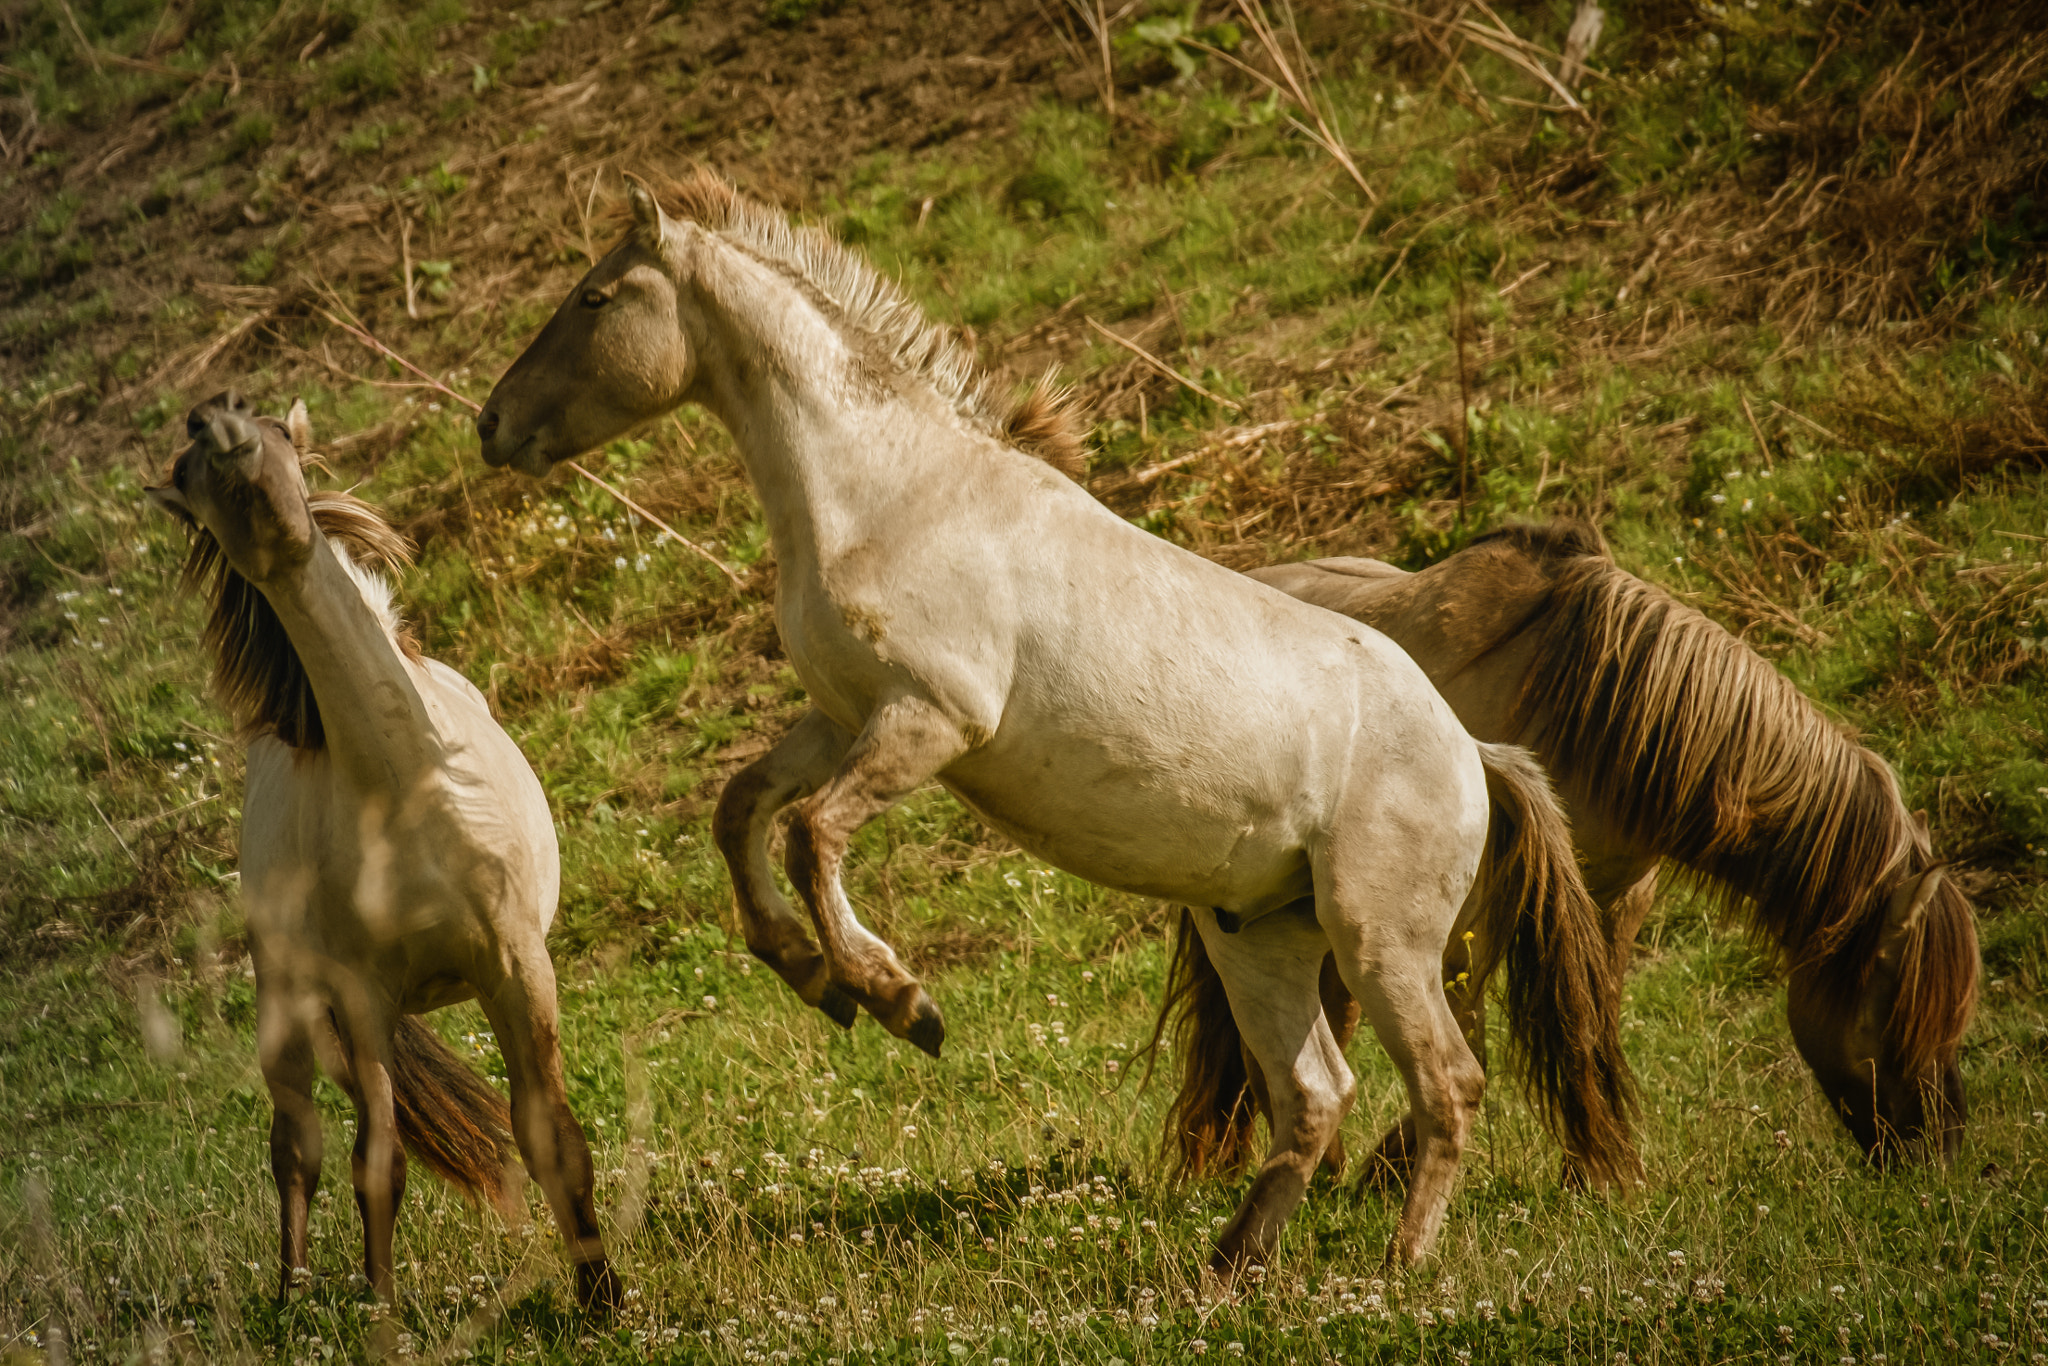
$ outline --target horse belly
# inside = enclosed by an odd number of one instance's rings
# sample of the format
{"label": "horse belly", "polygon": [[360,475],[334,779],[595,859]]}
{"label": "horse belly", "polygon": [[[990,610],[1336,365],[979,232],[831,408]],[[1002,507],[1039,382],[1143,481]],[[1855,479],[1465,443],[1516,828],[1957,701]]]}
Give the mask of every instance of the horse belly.
{"label": "horse belly", "polygon": [[1289,773],[1249,772],[1216,756],[1183,756],[1175,761],[1144,764],[1085,743],[1038,745],[1028,757],[997,752],[940,775],[941,781],[989,824],[1038,858],[1097,884],[1136,894],[1256,914],[1311,893],[1308,846],[1318,828],[1316,786]]}

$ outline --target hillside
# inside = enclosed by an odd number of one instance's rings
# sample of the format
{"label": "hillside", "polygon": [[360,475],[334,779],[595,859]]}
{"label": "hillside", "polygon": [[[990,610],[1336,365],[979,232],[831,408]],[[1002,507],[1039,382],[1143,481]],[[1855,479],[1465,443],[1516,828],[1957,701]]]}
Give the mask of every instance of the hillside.
{"label": "hillside", "polygon": [[[55,0],[0,6],[0,923],[9,1001],[0,1029],[0,1284],[47,1277],[0,1308],[0,1352],[58,1312],[94,1324],[107,1353],[169,1334],[190,1354],[359,1341],[345,1193],[315,1228],[333,1283],[289,1312],[259,1307],[270,1206],[234,882],[241,753],[206,685],[198,605],[175,591],[184,534],[140,498],[180,445],[185,410],[230,385],[274,413],[305,397],[335,486],[382,505],[420,550],[397,595],[427,649],[482,687],[546,784],[562,833],[566,878],[555,938],[576,1101],[621,1182],[628,1125],[663,1157],[633,1253],[652,1332],[697,1336],[743,1318],[748,1350],[922,1352],[945,1333],[914,1312],[948,1294],[967,1318],[1129,1312],[1137,1276],[1177,1303],[1208,1220],[1236,1188],[1163,1189],[1150,1153],[1161,1097],[1124,1085],[1156,1001],[1165,910],[1034,867],[934,790],[864,832],[851,894],[983,1042],[991,1091],[968,1102],[871,1028],[834,1036],[743,958],[706,821],[719,785],[803,710],[773,631],[773,551],[723,430],[692,409],[589,457],[588,466],[731,569],[738,584],[566,470],[542,486],[482,466],[467,412],[621,228],[623,172],[672,177],[699,163],[863,251],[1018,389],[1054,367],[1091,431],[1084,486],[1128,520],[1234,568],[1340,553],[1425,565],[1502,521],[1578,514],[1602,527],[1621,565],[1709,612],[1888,758],[1978,910],[1988,987],[1965,1057],[1976,1104],[1972,1146],[1953,1175],[1867,1183],[1785,1037],[1771,964],[1674,885],[1646,928],[1629,1048],[1645,1080],[1654,1192],[1573,1223],[1547,1148],[1511,1086],[1494,1088],[1486,1158],[1469,1162],[1442,1278],[1414,1291],[1401,1349],[1504,1351],[1468,1307],[1567,1292],[1533,1280],[1539,1255],[1596,1275],[1601,1358],[1671,1340],[1629,1305],[1638,1260],[1694,1226],[1731,1303],[1690,1313],[1685,1361],[1760,1352],[1778,1321],[1832,1353],[1843,1278],[1872,1322],[1917,1303],[1942,1333],[2039,1335],[2041,1069],[2048,962],[2048,258],[2048,5],[1653,1],[1613,5],[1583,82],[1555,81],[1569,4],[1066,5],[1049,0],[432,3]],[[1141,1272],[1078,1245],[1015,1298],[978,1289],[974,1246],[863,1267],[895,1288],[830,1343],[787,1328],[789,1306],[837,1294],[868,1227],[917,1249],[943,1243],[942,1174],[995,1161],[1106,1182],[1169,1234]],[[777,1248],[783,1215],[704,1212],[681,1173],[813,1144],[883,1164],[836,1271]],[[459,1292],[412,1327],[437,1342],[472,1310],[464,1258],[486,1255],[515,1327],[565,1353],[581,1332],[523,1243],[434,1189],[400,1225]],[[1381,1206],[1322,1193],[1290,1274],[1332,1303],[1384,1234]],[[1046,1358],[1128,1348],[1130,1312],[1043,1338]],[[1394,1106],[1392,1071],[1364,1044],[1354,1147]],[[1898,1239],[1932,1194],[1954,1218],[1910,1266]],[[1417,1338],[1412,1311],[1441,1295],[1475,1337]],[[137,1021],[168,1009],[185,1043],[152,1062]],[[1768,1204],[1800,1222],[1767,1238],[1730,1211]],[[525,1351],[492,1313],[485,1352]],[[1503,1245],[1533,1260],[1498,1286]],[[1259,1333],[1314,1319],[1273,1307]]]}

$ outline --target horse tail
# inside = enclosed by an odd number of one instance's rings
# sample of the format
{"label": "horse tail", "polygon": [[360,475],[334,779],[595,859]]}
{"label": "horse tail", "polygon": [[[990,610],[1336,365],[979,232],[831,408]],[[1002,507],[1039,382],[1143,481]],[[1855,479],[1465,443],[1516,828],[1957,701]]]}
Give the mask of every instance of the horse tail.
{"label": "horse tail", "polygon": [[507,1173],[517,1154],[511,1135],[511,1115],[507,1101],[417,1016],[401,1016],[393,1039],[393,1083],[397,1130],[408,1153],[465,1194],[505,1210],[515,1191],[508,1190]]}
{"label": "horse tail", "polygon": [[1480,990],[1495,966],[1507,966],[1505,997],[1511,1047],[1533,1104],[1566,1149],[1569,1159],[1595,1185],[1625,1184],[1642,1172],[1631,1132],[1636,1105],[1633,1079],[1620,1044],[1618,992],[1598,910],[1579,873],[1568,827],[1544,771],[1528,751],[1514,746],[1477,744],[1494,813],[1475,893],[1480,910],[1471,973]]}
{"label": "horse tail", "polygon": [[1254,1154],[1254,1104],[1240,1036],[1221,980],[1195,927],[1191,910],[1181,909],[1160,1012],[1148,1049],[1147,1078],[1148,1082],[1162,1041],[1170,1036],[1180,1072],[1180,1087],[1167,1112],[1162,1147],[1176,1182],[1208,1175],[1232,1176],[1242,1171]]}

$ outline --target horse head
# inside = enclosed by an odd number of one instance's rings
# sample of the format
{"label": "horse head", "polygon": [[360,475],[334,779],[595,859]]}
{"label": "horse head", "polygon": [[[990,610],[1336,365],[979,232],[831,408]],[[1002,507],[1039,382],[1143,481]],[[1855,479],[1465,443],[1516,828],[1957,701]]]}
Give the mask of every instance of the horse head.
{"label": "horse head", "polygon": [[[1862,939],[1861,951],[1847,950],[1832,963],[1795,966],[1788,983],[1788,1017],[1794,1040],[1832,1107],[1879,1169],[1918,1156],[1951,1160],[1959,1149],[1968,1108],[1956,1054],[1975,999],[1977,954],[1968,905],[1938,863],[1890,889],[1881,922]],[[1861,958],[1860,989],[1844,993],[1827,980]]]}
{"label": "horse head", "polygon": [[555,463],[591,449],[681,404],[696,375],[701,345],[691,337],[689,300],[684,285],[692,225],[668,218],[644,184],[629,179],[628,195],[633,215],[633,231],[586,274],[534,340],[501,378],[475,420],[485,462],[494,467],[509,466],[534,477],[545,476]]}
{"label": "horse head", "polygon": [[185,424],[191,444],[176,458],[167,484],[146,490],[154,502],[187,524],[211,535],[233,569],[259,586],[284,570],[304,563],[311,550],[314,523],[301,466],[301,452],[311,445],[311,429],[303,401],[295,403],[286,420],[256,415],[240,394],[230,389],[194,407]]}

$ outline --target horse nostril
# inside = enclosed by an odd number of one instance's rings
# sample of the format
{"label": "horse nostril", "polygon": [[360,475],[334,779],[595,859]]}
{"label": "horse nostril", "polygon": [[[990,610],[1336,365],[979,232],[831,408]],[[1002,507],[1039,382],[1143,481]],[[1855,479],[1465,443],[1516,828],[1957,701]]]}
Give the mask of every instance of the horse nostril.
{"label": "horse nostril", "polygon": [[479,414],[475,420],[476,429],[480,438],[488,442],[495,434],[499,425],[499,416],[496,411],[487,409]]}

